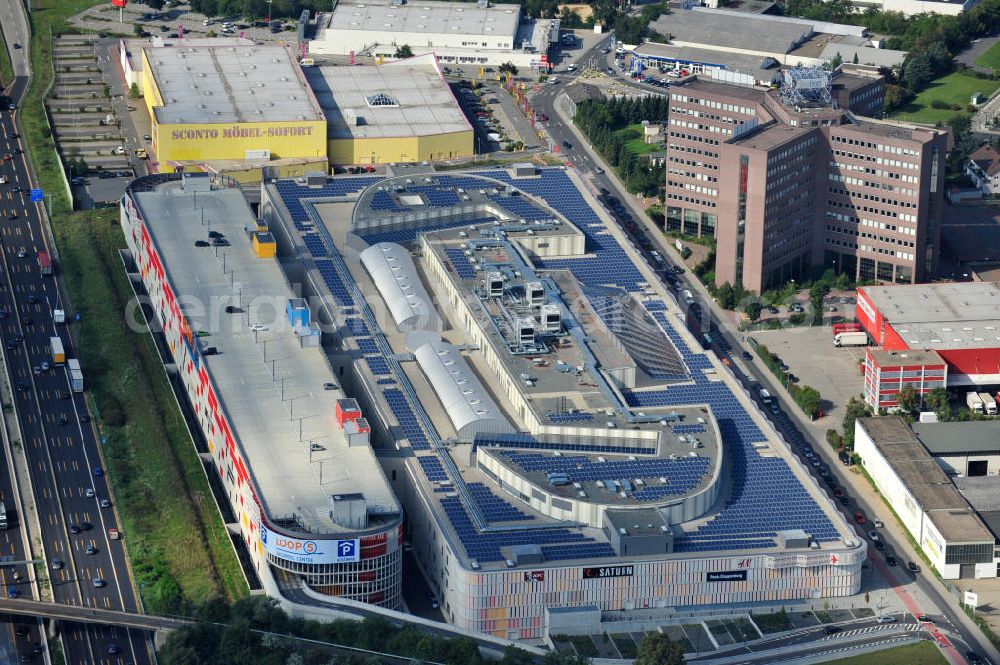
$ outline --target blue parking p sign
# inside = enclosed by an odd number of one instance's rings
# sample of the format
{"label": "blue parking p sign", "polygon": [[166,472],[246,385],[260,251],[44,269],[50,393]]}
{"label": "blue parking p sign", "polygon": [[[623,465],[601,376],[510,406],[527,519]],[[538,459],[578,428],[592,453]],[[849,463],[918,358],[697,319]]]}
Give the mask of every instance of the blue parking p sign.
{"label": "blue parking p sign", "polygon": [[340,540],[336,542],[337,553],[336,557],[339,562],[351,562],[358,561],[358,540]]}
{"label": "blue parking p sign", "polygon": [[40,202],[44,200],[44,193],[42,189],[30,189],[30,201],[35,202]]}

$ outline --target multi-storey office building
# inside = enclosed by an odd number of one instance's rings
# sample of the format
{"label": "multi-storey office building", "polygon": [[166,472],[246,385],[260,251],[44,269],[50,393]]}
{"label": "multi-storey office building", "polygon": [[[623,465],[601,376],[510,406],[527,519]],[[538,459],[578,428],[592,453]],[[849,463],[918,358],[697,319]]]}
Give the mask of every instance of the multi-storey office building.
{"label": "multi-storey office building", "polygon": [[713,235],[717,238],[716,283],[738,283],[756,292],[804,275],[813,267],[822,266],[859,278],[892,283],[917,283],[934,270],[939,242],[946,133],[859,118],[851,111],[872,112],[880,105],[882,80],[839,73],[832,80],[819,70],[789,70],[781,90],[735,86],[694,79],[673,87],[667,146],[666,228],[700,236]]}

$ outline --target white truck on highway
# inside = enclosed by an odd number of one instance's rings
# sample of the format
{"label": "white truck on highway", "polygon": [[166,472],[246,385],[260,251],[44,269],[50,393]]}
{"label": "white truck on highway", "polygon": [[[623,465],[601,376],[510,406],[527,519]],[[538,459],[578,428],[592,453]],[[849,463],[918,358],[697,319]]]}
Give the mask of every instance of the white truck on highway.
{"label": "white truck on highway", "polygon": [[834,336],[834,343],[836,347],[859,346],[867,346],[869,342],[867,333],[862,331],[863,332],[845,332],[839,333]]}
{"label": "white truck on highway", "polygon": [[985,405],[977,392],[973,391],[968,391],[966,401],[967,406],[971,411],[982,414],[985,410]]}

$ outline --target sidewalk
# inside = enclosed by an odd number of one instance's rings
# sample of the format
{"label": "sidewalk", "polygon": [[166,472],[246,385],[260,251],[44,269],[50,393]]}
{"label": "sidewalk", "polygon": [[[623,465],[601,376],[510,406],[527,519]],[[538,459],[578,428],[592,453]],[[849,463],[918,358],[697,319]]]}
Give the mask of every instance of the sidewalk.
{"label": "sidewalk", "polygon": [[[762,383],[771,390],[791,419],[824,460],[832,466],[840,464],[822,435],[790,399],[775,377],[769,373],[762,373]],[[935,606],[915,584],[898,576],[905,575],[899,568],[891,570],[880,557],[868,560],[884,581],[898,606],[916,609],[920,612],[934,613],[929,608]],[[616,178],[611,178],[612,184],[620,198],[631,210],[647,235],[659,245],[659,252],[680,266],[683,262],[672,242],[667,242],[663,233],[652,221],[638,204],[636,197],[628,193]],[[732,338],[734,355],[744,351],[753,352],[740,333],[729,325],[731,317],[717,307],[706,287],[693,275],[689,281],[691,290],[709,305],[713,318],[719,322],[720,329]],[[1000,652],[993,646],[974,622],[953,602],[954,598],[936,575],[930,582],[949,604],[949,608],[967,632],[976,636],[987,646],[988,657],[995,662],[1000,662]],[[863,496],[869,506],[878,506],[880,515],[889,515],[880,496],[873,491],[865,478],[859,473],[844,474],[856,497]],[[606,170],[611,169],[599,155],[594,152],[586,138],[571,121],[557,98],[553,106],[556,113],[594,160]],[[898,523],[891,518],[882,520],[898,545],[897,551],[915,561],[920,561]],[[964,663],[964,659],[953,647],[947,650],[949,660],[957,665]],[[872,584],[882,582],[868,575],[864,585],[870,589]],[[922,574],[929,577],[934,576],[931,571]]]}

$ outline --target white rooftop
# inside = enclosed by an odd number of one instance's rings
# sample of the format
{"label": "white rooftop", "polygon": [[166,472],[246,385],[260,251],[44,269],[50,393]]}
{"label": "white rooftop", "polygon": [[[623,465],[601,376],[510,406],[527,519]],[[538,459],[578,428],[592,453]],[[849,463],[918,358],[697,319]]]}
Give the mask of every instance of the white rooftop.
{"label": "white rooftop", "polygon": [[[243,228],[255,219],[239,188],[197,192],[183,192],[178,181],[134,194],[191,329],[208,331],[209,335],[198,339],[202,348],[214,346],[219,355],[201,356],[245,458],[265,514],[272,520],[295,516],[301,528],[319,534],[345,530],[330,519],[333,494],[363,493],[370,513],[398,514],[400,509],[370,446],[350,446],[335,419],[335,400],[345,396],[341,390],[324,390],[324,383],[336,381],[321,348],[302,348],[283,311],[287,300],[294,297],[275,259],[258,259]],[[232,243],[230,247],[195,247],[196,240],[207,240],[209,230],[221,233]],[[243,307],[245,314],[224,314],[227,303]],[[252,331],[250,325],[260,323],[267,329]]]}
{"label": "white rooftop", "polygon": [[306,76],[320,105],[326,114],[329,139],[412,137],[467,131],[472,131],[472,127],[442,76],[433,53],[376,66],[326,66],[306,68]]}
{"label": "white rooftop", "polygon": [[915,349],[988,348],[1000,347],[1000,282],[962,282],[891,286],[867,286],[862,288],[874,305],[908,346]]}
{"label": "white rooftop", "polygon": [[386,33],[412,33],[475,35],[503,35],[513,37],[519,24],[520,6],[515,4],[491,4],[482,8],[477,3],[418,0],[404,4],[395,4],[390,0],[366,0],[362,2],[340,2],[333,12],[328,29],[366,31]]}
{"label": "white rooftop", "polygon": [[306,84],[293,54],[284,47],[273,45],[190,46],[180,44],[170,47],[148,47],[143,49],[153,77],[163,99],[163,106],[153,109],[160,124],[322,120],[323,116]]}

